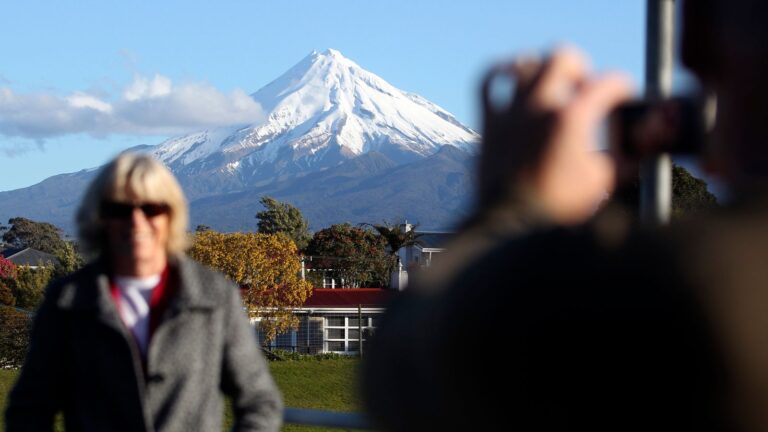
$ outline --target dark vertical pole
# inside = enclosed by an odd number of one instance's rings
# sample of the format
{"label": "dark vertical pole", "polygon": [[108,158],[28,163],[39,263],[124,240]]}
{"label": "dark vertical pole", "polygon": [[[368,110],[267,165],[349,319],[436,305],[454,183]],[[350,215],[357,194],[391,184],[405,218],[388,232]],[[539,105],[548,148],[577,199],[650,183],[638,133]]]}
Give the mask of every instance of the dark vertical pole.
{"label": "dark vertical pole", "polygon": [[[645,70],[646,86],[646,98],[661,98],[669,96],[671,92],[674,48],[674,16],[675,4],[674,0],[647,0],[646,33],[646,66]],[[671,170],[672,166],[670,154],[663,154],[649,159],[642,162],[640,170],[641,188],[640,201],[641,217],[644,222],[652,224],[668,224],[671,212]]]}

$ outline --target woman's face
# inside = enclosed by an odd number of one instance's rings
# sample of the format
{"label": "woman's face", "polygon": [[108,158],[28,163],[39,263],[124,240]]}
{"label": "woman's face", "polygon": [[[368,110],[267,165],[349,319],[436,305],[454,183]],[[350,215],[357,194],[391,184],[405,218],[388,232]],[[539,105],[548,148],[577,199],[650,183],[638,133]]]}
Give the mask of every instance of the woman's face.
{"label": "woman's face", "polygon": [[119,274],[129,276],[148,276],[156,274],[162,271],[166,265],[170,223],[169,208],[166,204],[135,201],[130,202],[105,202],[102,206],[102,212],[106,225],[106,229],[109,251],[115,271]]}

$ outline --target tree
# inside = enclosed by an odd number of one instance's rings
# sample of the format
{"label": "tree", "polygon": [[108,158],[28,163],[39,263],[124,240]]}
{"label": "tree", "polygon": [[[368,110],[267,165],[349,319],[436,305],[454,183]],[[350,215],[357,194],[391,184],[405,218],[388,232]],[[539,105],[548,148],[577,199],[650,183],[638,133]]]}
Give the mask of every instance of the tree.
{"label": "tree", "polygon": [[219,270],[236,283],[245,289],[244,300],[251,316],[261,318],[260,327],[267,341],[273,340],[277,335],[298,326],[298,318],[293,315],[292,309],[303,305],[311,294],[311,285],[299,277],[301,266],[295,242],[283,234],[243,233],[226,234],[213,231],[204,231],[195,233],[193,245],[188,255],[202,263]]}
{"label": "tree", "polygon": [[315,233],[306,250],[307,254],[312,256],[312,264],[314,268],[330,269],[335,278],[342,281],[345,287],[382,287],[387,285],[389,278],[389,270],[393,264],[394,258],[386,250],[387,244],[383,237],[375,234],[371,231],[345,223],[332,225]]}
{"label": "tree", "polygon": [[61,238],[61,230],[55,226],[49,223],[35,221],[21,217],[12,218],[8,221],[10,228],[3,235],[3,240],[15,247],[26,247],[33,248],[48,253],[56,255],[60,249],[64,248],[65,241]]}
{"label": "tree", "polygon": [[17,270],[14,263],[0,255],[0,305],[13,306],[16,301],[10,285],[13,283],[17,276]]}
{"label": "tree", "polygon": [[16,368],[21,367],[29,345],[29,337],[32,321],[30,315],[23,312],[7,306],[0,306],[0,368]]}
{"label": "tree", "polygon": [[16,277],[17,268],[15,264],[1,255],[0,256],[0,280],[5,279],[15,279]]}
{"label": "tree", "polygon": [[419,224],[413,226],[406,231],[406,222],[400,222],[390,223],[385,221],[380,224],[363,223],[361,226],[368,226],[375,230],[379,236],[383,238],[387,245],[390,253],[396,258],[400,249],[409,246],[414,245],[421,234],[417,234],[415,230]]}
{"label": "tree", "polygon": [[5,281],[0,280],[0,306],[14,306],[16,302],[15,298],[11,289]]}
{"label": "tree", "polygon": [[56,254],[55,254],[58,260],[58,264],[53,269],[53,278],[59,278],[65,276],[75,271],[83,266],[84,260],[82,256],[77,252],[77,248],[75,243],[71,241],[64,241],[63,244]]}
{"label": "tree", "polygon": [[718,207],[716,196],[708,191],[706,182],[693,176],[684,168],[674,164],[672,174],[672,213],[673,217],[678,217],[690,215],[708,211]]}
{"label": "tree", "polygon": [[266,234],[284,233],[293,240],[299,250],[303,250],[307,245],[311,237],[308,227],[308,222],[303,216],[299,209],[287,203],[278,201],[268,196],[261,197],[260,203],[266,208],[256,214],[258,232]]}
{"label": "tree", "polygon": [[17,275],[10,285],[11,290],[16,300],[16,306],[20,308],[31,310],[36,310],[43,298],[46,287],[53,278],[55,269],[52,266],[32,268],[28,266],[19,266],[17,269]]}
{"label": "tree", "polygon": [[28,247],[52,254],[59,260],[54,273],[54,277],[60,277],[70,273],[83,266],[84,260],[77,251],[76,245],[72,242],[62,239],[61,235],[62,231],[57,227],[49,223],[35,221],[21,217],[9,219],[10,228],[3,233],[3,240],[15,247]]}
{"label": "tree", "polygon": [[[683,167],[673,164],[672,173],[672,211],[671,215],[674,220],[683,217],[698,214],[718,207],[717,199],[714,194],[708,191],[706,182],[695,177]],[[620,189],[614,192],[613,200],[620,203],[635,216],[640,213],[640,180],[638,175],[630,182],[620,185]]]}

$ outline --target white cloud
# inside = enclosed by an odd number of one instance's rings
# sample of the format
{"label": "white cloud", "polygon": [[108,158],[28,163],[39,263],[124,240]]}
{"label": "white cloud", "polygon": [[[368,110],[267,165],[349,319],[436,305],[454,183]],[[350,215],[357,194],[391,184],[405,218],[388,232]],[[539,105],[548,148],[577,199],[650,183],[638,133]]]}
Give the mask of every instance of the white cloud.
{"label": "white cloud", "polygon": [[263,121],[263,109],[242,90],[236,90],[226,95],[207,83],[183,83],[175,86],[169,78],[159,75],[150,78],[138,76],[123,90],[120,98],[113,100],[85,92],[75,92],[66,96],[44,93],[19,94],[8,87],[0,86],[0,135],[23,137],[37,140],[70,134],[85,133],[100,137],[112,134],[155,135],[179,134],[205,128],[242,124],[249,124]]}
{"label": "white cloud", "polygon": [[74,108],[90,108],[105,113],[111,113],[113,110],[112,106],[108,103],[88,94],[78,92],[66,98],[67,102]]}
{"label": "white cloud", "polygon": [[124,91],[124,98],[128,101],[135,101],[148,98],[157,98],[169,95],[171,93],[172,85],[171,80],[161,75],[156,75],[151,81],[143,77],[136,77],[131,85]]}

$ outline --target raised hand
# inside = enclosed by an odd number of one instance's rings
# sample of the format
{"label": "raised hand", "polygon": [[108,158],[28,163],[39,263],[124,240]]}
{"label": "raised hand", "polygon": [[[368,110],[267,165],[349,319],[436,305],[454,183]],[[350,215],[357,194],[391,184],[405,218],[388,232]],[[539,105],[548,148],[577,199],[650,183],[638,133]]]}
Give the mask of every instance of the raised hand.
{"label": "raised hand", "polygon": [[[593,74],[584,55],[573,48],[560,48],[543,61],[522,59],[510,64],[497,66],[490,72],[483,85],[484,121],[484,140],[480,171],[480,208],[501,205],[508,200],[519,200],[525,205],[534,205],[554,222],[562,224],[580,223],[590,216],[600,201],[613,189],[615,172],[611,158],[597,149],[599,124],[615,106],[629,98],[631,90],[628,78],[622,73]],[[514,94],[509,103],[497,103],[492,95],[494,80],[500,77],[512,78],[515,82]]]}

